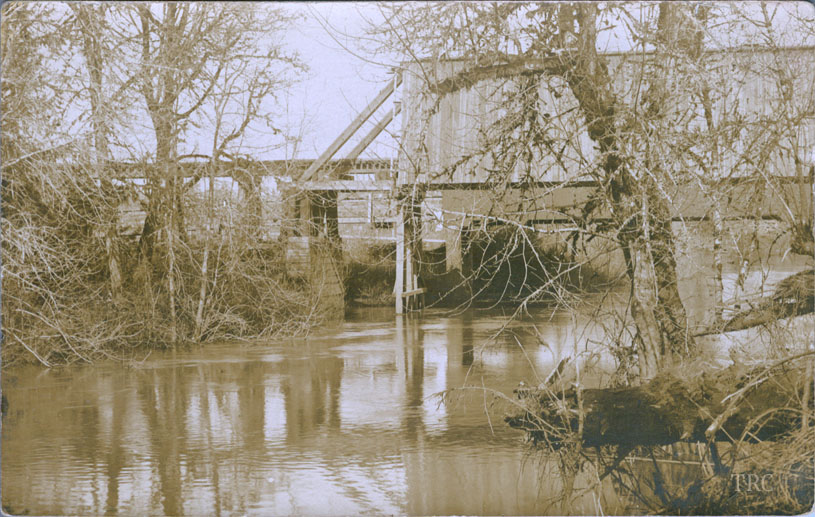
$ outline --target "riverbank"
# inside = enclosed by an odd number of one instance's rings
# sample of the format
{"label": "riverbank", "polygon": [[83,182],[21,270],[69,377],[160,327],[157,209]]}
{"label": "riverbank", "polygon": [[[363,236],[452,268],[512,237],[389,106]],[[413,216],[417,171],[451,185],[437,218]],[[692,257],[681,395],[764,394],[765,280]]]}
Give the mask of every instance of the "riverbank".
{"label": "riverbank", "polygon": [[[619,482],[622,489],[644,503],[650,513],[687,515],[770,514],[798,515],[811,509],[815,495],[815,404],[813,400],[813,382],[815,314],[776,320],[772,325],[724,334],[715,342],[709,342],[698,358],[666,369],[647,383],[630,385],[617,373],[598,387],[582,380],[593,375],[593,366],[588,362],[563,362],[548,372],[546,382],[514,389],[519,405],[510,411],[506,423],[525,432],[543,454],[560,458],[562,476],[575,469],[590,469]],[[671,486],[675,468],[698,468],[696,478],[684,486]],[[632,469],[628,458],[651,459],[653,472],[645,475]],[[568,488],[562,497],[569,498]]]}
{"label": "riverbank", "polygon": [[[121,288],[112,293],[103,259],[86,243],[76,243],[86,254],[76,253],[80,265],[64,264],[58,269],[45,257],[6,248],[2,303],[4,344],[2,350],[3,366],[32,362],[48,367],[110,359],[128,360],[150,351],[228,339],[280,339],[305,334],[327,321],[343,318],[341,311],[326,303],[322,283],[289,275],[285,268],[283,248],[275,243],[260,247],[250,246],[247,241],[228,236],[219,236],[220,243],[193,237],[177,245],[185,251],[176,256],[171,274],[159,261],[147,267],[139,263],[138,241],[129,241],[116,251],[123,274]],[[165,254],[167,250],[156,243],[155,255]],[[26,274],[11,274],[23,269]]]}

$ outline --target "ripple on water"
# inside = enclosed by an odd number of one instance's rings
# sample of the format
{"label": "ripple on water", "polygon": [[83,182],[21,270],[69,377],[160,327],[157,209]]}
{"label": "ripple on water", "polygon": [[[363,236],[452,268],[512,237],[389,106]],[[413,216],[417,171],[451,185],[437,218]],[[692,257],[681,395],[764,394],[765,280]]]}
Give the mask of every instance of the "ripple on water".
{"label": "ripple on water", "polygon": [[[541,513],[535,475],[522,470],[525,452],[518,433],[503,426],[502,409],[476,390],[442,403],[430,395],[469,383],[479,389],[481,384],[507,394],[535,368],[544,372],[552,361],[552,354],[524,354],[518,346],[495,346],[473,361],[473,350],[504,320],[489,315],[487,322],[430,312],[416,319],[356,321],[309,339],[269,344],[224,343],[182,351],[152,354],[140,369],[109,367],[94,369],[69,367],[55,373],[12,372],[19,384],[8,395],[25,410],[3,421],[3,501],[34,514],[105,514],[109,509],[128,514],[190,513],[327,514],[391,513],[420,514]],[[576,334],[545,315],[553,339]]]}

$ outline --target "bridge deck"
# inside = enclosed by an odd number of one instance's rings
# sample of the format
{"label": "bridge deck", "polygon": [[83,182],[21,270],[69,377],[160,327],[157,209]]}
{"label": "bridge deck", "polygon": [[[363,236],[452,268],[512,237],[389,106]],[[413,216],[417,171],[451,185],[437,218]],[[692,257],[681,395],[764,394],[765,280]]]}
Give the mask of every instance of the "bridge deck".
{"label": "bridge deck", "polygon": [[[812,216],[812,190],[811,178],[779,177],[770,185],[762,178],[745,178],[703,187],[697,184],[675,185],[665,189],[663,196],[668,199],[672,220],[707,220],[717,207],[724,219],[786,219]],[[516,183],[499,186],[478,182],[464,183],[427,183],[427,191],[441,194],[443,211],[465,214],[495,214],[495,208],[499,205],[504,213],[522,212],[526,219],[544,222],[560,222],[579,217],[584,206],[596,192],[599,184],[591,181],[576,182],[539,182],[532,185]],[[331,180],[305,182],[304,188],[311,192],[386,193],[394,191],[395,182],[386,180]],[[610,215],[603,209],[594,214],[594,219],[607,219]],[[713,191],[726,200],[715,204],[709,193]]]}

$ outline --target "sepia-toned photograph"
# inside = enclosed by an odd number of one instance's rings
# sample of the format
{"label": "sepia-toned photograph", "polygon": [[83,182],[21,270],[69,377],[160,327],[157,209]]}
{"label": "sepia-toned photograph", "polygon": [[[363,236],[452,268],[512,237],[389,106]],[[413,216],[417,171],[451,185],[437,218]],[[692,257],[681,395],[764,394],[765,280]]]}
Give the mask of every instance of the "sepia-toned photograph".
{"label": "sepia-toned photograph", "polygon": [[799,1],[617,2],[213,2],[5,1],[0,6],[0,302],[2,306],[0,488],[3,516],[180,516],[805,515],[815,509],[815,3]]}

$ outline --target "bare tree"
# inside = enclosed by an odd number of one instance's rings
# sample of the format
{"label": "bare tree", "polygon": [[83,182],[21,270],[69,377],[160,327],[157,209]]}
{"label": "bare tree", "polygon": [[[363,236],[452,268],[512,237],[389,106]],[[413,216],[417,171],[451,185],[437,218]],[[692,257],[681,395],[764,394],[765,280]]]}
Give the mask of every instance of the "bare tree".
{"label": "bare tree", "polygon": [[[2,130],[4,276],[3,331],[15,346],[4,347],[4,359],[36,358],[44,364],[95,359],[132,342],[158,343],[218,336],[298,332],[315,323],[312,310],[281,271],[266,268],[268,257],[247,255],[259,244],[247,235],[214,262],[204,250],[206,268],[199,261],[198,241],[190,240],[186,212],[203,204],[193,189],[204,175],[230,174],[239,160],[254,167],[246,139],[253,132],[275,135],[276,99],[303,66],[296,55],[285,52],[279,36],[293,19],[283,11],[254,5],[223,4],[109,5],[11,4],[3,7]],[[135,245],[121,233],[121,205],[141,202],[147,214]],[[285,291],[288,301],[271,308],[257,308],[255,296],[270,296]],[[219,277],[234,276],[234,285],[215,288]],[[198,145],[204,140],[212,142],[212,153],[201,154]],[[133,173],[147,177],[144,187],[131,180]],[[220,227],[213,211],[206,219],[213,227]],[[183,161],[197,157],[206,161],[191,166]],[[253,288],[233,289],[244,280]],[[210,190],[209,207],[219,201]]]}
{"label": "bare tree", "polygon": [[[547,450],[561,455],[565,503],[571,495],[570,480],[583,462],[594,462],[600,479],[610,475],[621,482],[621,462],[635,445],[649,445],[648,454],[658,454],[657,445],[681,441],[716,442],[726,430],[735,446],[726,461],[756,471],[802,465],[811,470],[812,448],[799,445],[812,437],[811,351],[771,350],[778,357],[747,370],[735,355],[731,369],[703,366],[699,335],[747,328],[814,311],[813,269],[797,273],[779,282],[773,295],[761,298],[762,312],[751,309],[724,322],[726,306],[722,296],[727,253],[739,259],[737,285],[757,265],[801,252],[803,267],[811,267],[812,182],[809,178],[813,105],[811,91],[813,58],[812,45],[811,12],[779,5],[536,3],[490,4],[453,3],[412,6],[396,4],[382,8],[386,26],[371,29],[383,49],[400,54],[415,87],[406,95],[419,106],[410,106],[402,152],[408,161],[409,185],[417,191],[433,190],[433,181],[482,181],[491,187],[487,199],[466,216],[509,223],[536,231],[519,210],[538,211],[534,201],[551,193],[534,184],[542,179],[556,179],[567,189],[589,178],[597,187],[577,210],[562,209],[557,215],[575,227],[574,242],[601,237],[613,242],[624,258],[625,278],[630,289],[622,327],[632,332],[640,385],[623,389],[583,389],[578,368],[569,368],[565,358],[539,386],[515,390],[524,406],[510,423],[531,432]],[[709,249],[714,266],[704,273],[716,287],[701,296],[714,312],[706,330],[690,324],[694,303],[680,297],[682,273],[696,259],[690,247]],[[775,425],[783,433],[769,438],[776,455],[764,466],[734,452],[750,437]],[[733,496],[714,445],[710,447],[717,471],[702,482],[707,503]],[[626,357],[627,342],[607,333],[615,358]],[[746,503],[769,509],[783,498],[759,497]],[[622,52],[605,51],[612,35],[627,41]],[[767,384],[781,364],[788,376],[782,386]],[[765,407],[745,402],[745,395],[762,397],[774,390]],[[524,203],[507,203],[524,195],[503,190],[530,185]],[[476,119],[449,127],[444,124],[455,117]],[[645,407],[664,414],[647,417],[636,412]],[[642,433],[654,423],[653,442]],[[794,502],[801,509],[811,491]],[[532,285],[542,288],[550,284],[535,278]],[[675,508],[664,498],[658,508]],[[715,396],[708,383],[723,387]],[[799,28],[804,41],[793,39]]]}
{"label": "bare tree", "polygon": [[[696,344],[678,288],[676,235],[671,223],[680,211],[681,192],[689,187],[702,192],[713,227],[713,255],[718,264],[716,282],[721,293],[721,242],[725,232],[723,215],[737,206],[729,201],[735,191],[727,179],[750,175],[761,180],[751,183],[754,194],[774,189],[786,199],[787,190],[774,187],[777,182],[767,171],[780,143],[806,117],[808,100],[784,110],[783,80],[765,92],[782,103],[771,113],[757,113],[755,107],[739,105],[737,87],[726,83],[736,64],[745,70],[742,80],[753,83],[771,68],[781,74],[777,58],[765,71],[759,69],[767,54],[721,50],[717,28],[734,18],[726,9],[706,5],[540,4],[453,4],[445,5],[385,6],[386,27],[372,30],[383,46],[405,58],[426,99],[412,119],[414,140],[404,142],[404,150],[416,172],[431,182],[436,178],[486,174],[483,179],[494,184],[540,179],[551,161],[570,180],[592,179],[600,186],[575,220],[584,236],[600,233],[612,238],[622,252],[631,289],[630,308],[641,375],[647,379],[675,361],[695,356]],[[448,95],[472,88],[493,99],[492,119],[481,119],[470,132],[479,132],[478,147],[439,167],[437,135],[427,129]],[[636,43],[624,57],[601,52],[605,32],[620,32]],[[789,225],[799,235],[810,235],[806,221],[790,211]],[[588,136],[592,149],[587,153],[579,142]],[[800,205],[808,201],[796,193]]]}

